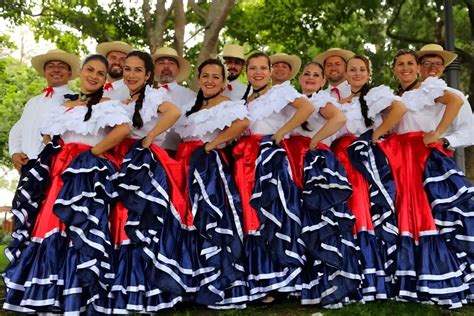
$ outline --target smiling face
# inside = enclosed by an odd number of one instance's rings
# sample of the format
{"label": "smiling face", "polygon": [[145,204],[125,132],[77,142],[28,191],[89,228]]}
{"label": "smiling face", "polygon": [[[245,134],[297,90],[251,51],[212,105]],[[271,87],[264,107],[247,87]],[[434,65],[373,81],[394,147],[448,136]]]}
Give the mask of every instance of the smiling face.
{"label": "smiling face", "polygon": [[394,63],[393,70],[394,74],[403,88],[405,88],[415,81],[417,79],[417,75],[420,69],[416,59],[412,54],[407,53],[396,57]]}
{"label": "smiling face", "polygon": [[71,69],[69,65],[64,62],[60,61],[49,61],[44,64],[44,75],[49,85],[47,86],[56,87],[67,84],[70,79],[72,75]]}
{"label": "smiling face", "polygon": [[214,64],[210,64],[203,67],[200,73],[199,78],[199,85],[203,93],[204,97],[210,97],[215,95],[223,91],[226,82],[223,73],[223,69],[218,65]]}
{"label": "smiling face", "polygon": [[107,66],[99,60],[95,59],[91,60],[84,64],[80,72],[81,92],[86,94],[90,94],[96,91],[102,87],[105,83],[107,78]]}
{"label": "smiling face", "polygon": [[433,77],[438,78],[442,76],[445,69],[444,63],[443,59],[439,56],[424,56],[420,61],[420,73],[422,80],[424,80],[429,77]]}
{"label": "smiling face", "polygon": [[132,95],[142,89],[146,82],[151,76],[151,72],[146,72],[145,62],[140,58],[136,56],[130,56],[125,60],[124,69],[124,82],[127,86],[131,95]]}
{"label": "smiling face", "polygon": [[313,63],[309,63],[311,64],[306,65],[303,72],[299,78],[299,82],[301,86],[303,94],[310,95],[317,91],[319,91],[321,87],[325,84],[325,80],[322,69],[320,65]]}
{"label": "smiling face", "polygon": [[264,56],[255,57],[247,60],[247,78],[250,83],[254,89],[259,89],[269,83],[270,77],[271,72],[268,57]]}
{"label": "smiling face", "polygon": [[277,62],[272,65],[272,69],[271,76],[273,85],[274,84],[279,84],[291,79],[291,66],[288,64],[284,62]]}
{"label": "smiling face", "polygon": [[344,81],[344,79],[346,68],[346,62],[342,57],[338,56],[330,56],[325,59],[324,64],[324,70],[325,76],[331,85],[335,86],[338,85]]}
{"label": "smiling face", "polygon": [[346,74],[346,78],[351,87],[351,91],[359,91],[368,81],[370,76],[370,72],[367,62],[359,58],[353,58],[348,61]]}
{"label": "smiling face", "polygon": [[244,64],[244,60],[238,58],[230,57],[224,57],[224,62],[227,68],[228,74],[228,78],[226,78],[230,81],[237,79],[240,75],[243,69]]}
{"label": "smiling face", "polygon": [[107,54],[107,60],[109,64],[108,75],[113,79],[121,79],[123,76],[123,68],[127,54],[123,52],[119,51],[112,51]]}

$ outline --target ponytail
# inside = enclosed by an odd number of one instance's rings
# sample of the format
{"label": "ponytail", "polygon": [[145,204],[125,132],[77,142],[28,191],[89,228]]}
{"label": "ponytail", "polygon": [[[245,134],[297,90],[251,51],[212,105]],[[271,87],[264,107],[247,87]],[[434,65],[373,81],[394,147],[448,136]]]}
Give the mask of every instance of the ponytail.
{"label": "ponytail", "polygon": [[102,98],[104,90],[103,91],[103,87],[102,87],[93,93],[86,96],[90,98],[89,99],[87,103],[87,111],[84,117],[84,121],[88,121],[91,117],[92,113],[92,106],[99,103]]}
{"label": "ponytail", "polygon": [[139,96],[135,103],[133,118],[132,117],[133,127],[140,129],[144,124],[142,118],[140,114],[140,110],[142,109],[145,96],[146,85],[144,85],[141,89],[139,93]]}
{"label": "ponytail", "polygon": [[250,92],[251,87],[251,83],[248,83],[246,90],[241,100],[245,100],[246,101],[248,96]]}
{"label": "ponytail", "polygon": [[370,89],[369,83],[365,83],[363,87],[362,87],[360,91],[359,100],[361,107],[361,112],[364,119],[365,127],[369,127],[373,125],[374,121],[368,117],[368,107],[366,102],[365,97]]}
{"label": "ponytail", "polygon": [[199,89],[196,99],[194,104],[190,110],[185,113],[186,117],[188,117],[192,114],[201,110],[203,103],[204,99],[204,95],[202,89]]}

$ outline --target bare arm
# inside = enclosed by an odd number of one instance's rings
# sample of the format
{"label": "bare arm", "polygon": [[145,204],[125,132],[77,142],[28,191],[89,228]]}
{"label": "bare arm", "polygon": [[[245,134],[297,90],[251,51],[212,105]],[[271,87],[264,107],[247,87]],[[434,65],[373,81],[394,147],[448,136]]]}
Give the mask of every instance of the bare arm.
{"label": "bare arm", "polygon": [[214,140],[210,142],[205,145],[205,150],[208,152],[216,148],[221,144],[234,139],[242,134],[248,127],[250,123],[248,119],[241,120],[234,120],[231,125],[222,131]]}
{"label": "bare arm", "polygon": [[288,104],[296,108],[296,111],[290,120],[285,123],[272,137],[278,145],[280,143],[284,136],[286,134],[306,121],[315,110],[313,105],[305,98],[296,98],[293,102]]}
{"label": "bare arm", "polygon": [[181,116],[181,112],[179,108],[171,102],[165,101],[160,105],[159,110],[162,114],[160,118],[153,129],[149,131],[149,132],[145,138],[142,142],[142,147],[148,148],[152,144],[154,139],[159,135],[173,126],[180,117]]}
{"label": "bare arm", "polygon": [[374,130],[372,137],[372,142],[376,142],[381,136],[385,134],[389,131],[399,122],[400,122],[404,115],[407,111],[405,104],[400,101],[393,101],[392,104],[385,110],[388,112],[385,116],[382,123],[379,127]]}
{"label": "bare arm", "polygon": [[47,143],[51,142],[52,139],[50,135],[45,134],[44,136],[43,134],[43,143],[45,144],[49,144]]}
{"label": "bare arm", "polygon": [[434,101],[444,104],[446,107],[443,115],[435,131],[431,132],[425,134],[423,140],[426,146],[427,145],[438,142],[439,139],[443,133],[447,130],[454,120],[458,114],[462,106],[463,102],[462,98],[453,93],[449,91],[445,91],[445,93]]}
{"label": "bare arm", "polygon": [[336,106],[329,102],[326,106],[320,109],[320,114],[327,120],[323,127],[316,132],[312,138],[310,144],[310,149],[314,149],[317,145],[319,143],[323,140],[332,135],[341,129],[344,125],[346,121],[346,117]]}
{"label": "bare arm", "polygon": [[104,139],[93,147],[91,151],[95,156],[103,157],[103,153],[110,149],[114,147],[118,144],[130,134],[130,129],[127,123],[122,123],[124,124],[117,125],[108,133]]}

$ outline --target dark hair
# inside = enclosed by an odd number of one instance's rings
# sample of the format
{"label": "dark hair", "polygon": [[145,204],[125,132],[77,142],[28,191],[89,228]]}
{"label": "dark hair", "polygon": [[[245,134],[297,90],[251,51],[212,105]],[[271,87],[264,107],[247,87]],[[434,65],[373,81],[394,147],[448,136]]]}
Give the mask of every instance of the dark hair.
{"label": "dark hair", "polygon": [[[398,57],[405,55],[410,55],[414,57],[416,64],[419,64],[418,57],[415,51],[411,49],[401,49],[397,51],[392,61],[392,68],[394,68]],[[401,85],[400,83],[399,83],[395,92],[396,95],[401,96],[405,90]],[[415,80],[415,82],[410,85],[410,88],[415,85],[416,85],[417,80]]]}
{"label": "dark hair", "polygon": [[427,54],[422,56],[421,56],[417,58],[417,63],[420,64],[424,58],[431,58],[436,57],[440,58],[443,62],[443,65],[445,61],[444,60],[442,56],[435,54]]}
{"label": "dark hair", "polygon": [[141,51],[133,50],[135,51],[130,51],[127,55],[126,59],[133,57],[137,57],[144,62],[145,70],[146,74],[150,74],[149,78],[145,82],[143,86],[139,92],[139,96],[135,103],[135,106],[132,121],[135,128],[139,129],[144,125],[140,112],[142,108],[145,95],[146,85],[150,86],[153,84],[154,76],[154,64],[151,55],[145,52]]}
{"label": "dark hair", "polygon": [[[102,98],[104,90],[103,91],[103,86],[96,91],[88,95],[89,99],[87,103],[87,111],[84,117],[84,121],[88,121],[90,118],[92,114],[92,106],[99,103]],[[85,58],[82,64],[81,69],[88,63],[92,61],[96,60],[104,64],[105,68],[108,69],[108,63],[107,59],[103,56],[98,54],[92,54],[94,55],[90,55]]]}
{"label": "dark hair", "polygon": [[[256,58],[263,57],[267,60],[269,69],[271,69],[271,61],[268,55],[262,52],[255,52],[248,57],[246,61],[246,71],[248,74],[248,69],[249,61]],[[246,100],[250,92],[250,90],[252,87],[250,81],[247,86],[247,88],[241,100]]]}
{"label": "dark hair", "polygon": [[[358,92],[360,93],[359,96],[359,100],[361,107],[361,113],[364,119],[365,127],[369,127],[373,125],[373,120],[368,117],[368,107],[366,102],[365,97],[370,89],[371,88],[369,82],[366,82]],[[368,58],[364,56],[360,55],[354,55],[354,56],[349,59],[348,58],[347,65],[348,65],[351,59],[358,59],[363,61],[367,68],[369,75],[371,75],[371,71],[372,73],[370,62]]]}
{"label": "dark hair", "polygon": [[[203,68],[208,65],[216,65],[220,67],[222,76],[225,80],[225,68],[221,61],[218,59],[210,58],[201,63],[198,68],[198,73],[197,77],[199,78],[201,75]],[[199,89],[196,99],[194,104],[190,110],[185,113],[186,117],[187,117],[196,112],[200,110],[202,107],[204,99],[204,95],[202,89]]]}

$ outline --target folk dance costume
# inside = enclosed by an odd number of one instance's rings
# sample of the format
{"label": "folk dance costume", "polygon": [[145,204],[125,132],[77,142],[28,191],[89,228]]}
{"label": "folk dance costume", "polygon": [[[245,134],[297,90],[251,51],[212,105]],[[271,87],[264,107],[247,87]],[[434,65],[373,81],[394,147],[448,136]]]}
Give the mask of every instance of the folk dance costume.
{"label": "folk dance costume", "polygon": [[109,82],[105,83],[103,96],[109,98],[113,100],[124,100],[128,98],[129,96],[129,91],[122,78],[113,82]]}
{"label": "folk dance costume", "polygon": [[333,137],[325,140],[327,144],[319,144],[317,148],[309,151],[309,144],[313,135],[325,125],[325,120],[318,111],[329,103],[337,104],[336,100],[327,91],[321,91],[310,99],[315,108],[315,113],[307,120],[309,132],[300,127],[293,130],[290,138],[282,141],[283,146],[288,153],[292,172],[296,183],[302,188],[302,228],[301,239],[306,246],[305,259],[305,264],[301,277],[301,304],[320,304],[326,307],[340,307],[343,301],[360,286],[362,279],[359,260],[359,249],[356,245],[352,234],[355,218],[348,209],[346,205],[352,191],[343,167],[327,145]]}
{"label": "folk dance costume", "polygon": [[302,96],[287,82],[271,88],[268,92],[252,101],[248,106],[249,116],[251,123],[249,129],[250,135],[242,137],[235,146],[233,152],[235,159],[235,180],[241,196],[243,209],[244,241],[250,300],[254,300],[266,295],[273,291],[292,292],[298,290],[297,280],[303,265],[303,257],[304,248],[298,241],[301,231],[301,217],[298,188],[291,178],[288,160],[284,149],[274,143],[268,135],[272,135],[290,119],[295,110],[287,104]]}
{"label": "folk dance costume", "polygon": [[[87,108],[83,106],[65,108],[61,106],[52,111],[44,124],[43,134],[60,135],[64,144],[60,150],[56,141],[48,145],[40,155],[37,164],[28,172],[28,180],[17,194],[26,198],[16,200],[35,206],[38,212],[35,223],[29,221],[36,215],[23,214],[27,224],[32,225],[31,238],[25,239],[21,245],[17,244],[13,260],[5,272],[5,283],[8,289],[4,308],[25,313],[44,312],[61,312],[72,315],[91,310],[91,306],[107,289],[113,278],[112,252],[108,227],[108,211],[110,203],[117,195],[111,183],[115,170],[110,160],[94,156],[89,150],[105,137],[108,128],[128,121],[126,114],[119,108],[113,106],[108,102],[93,105],[92,115],[88,121],[83,121]],[[17,206],[23,210],[30,210],[25,204]],[[29,190],[42,189],[42,194]],[[36,200],[28,200],[29,196]]]}
{"label": "folk dance costume", "polygon": [[[156,137],[149,148],[141,147],[141,141],[156,124],[160,117],[159,106],[170,98],[166,90],[157,90],[146,86],[145,95],[142,107],[139,112],[144,124],[140,129],[134,128],[130,122],[131,133],[130,138],[125,140],[115,148],[113,156],[121,168],[115,184],[119,195],[119,200],[110,213],[110,227],[113,246],[115,250],[115,277],[107,298],[95,304],[96,310],[108,314],[127,314],[131,312],[156,312],[163,309],[172,307],[181,300],[181,297],[161,290],[159,281],[152,277],[153,266],[158,254],[159,244],[164,218],[172,210],[172,203],[171,192],[176,191],[168,178],[169,171],[168,166],[169,157],[164,150],[159,147],[164,141],[166,132]],[[117,106],[122,107],[131,122],[135,109],[135,101],[128,104],[116,102]]]}
{"label": "folk dance costume", "polygon": [[418,89],[405,92],[401,100],[406,104],[408,111],[395,130],[398,134],[379,144],[388,157],[394,176],[397,188],[396,211],[400,236],[395,275],[397,279],[396,293],[400,299],[428,302],[449,306],[453,308],[459,307],[466,302],[466,297],[472,300],[472,277],[474,276],[472,267],[474,227],[473,218],[474,205],[472,199],[474,188],[466,179],[463,173],[450,158],[450,154],[437,145],[424,146],[423,133],[435,130],[445,108],[435,104],[435,99],[444,94],[448,89],[444,81],[434,78],[427,78]]}
{"label": "folk dance costume", "polygon": [[175,130],[184,141],[178,148],[176,159],[182,162],[185,176],[181,181],[182,190],[187,200],[186,214],[180,216],[188,219],[188,223],[181,223],[181,227],[187,225],[185,230],[175,225],[167,235],[170,242],[180,243],[180,234],[174,230],[182,230],[184,234],[195,234],[196,258],[192,258],[199,266],[184,267],[195,270],[210,270],[202,275],[196,275],[194,279],[199,280],[199,287],[194,297],[194,302],[210,305],[214,308],[243,308],[248,300],[248,291],[245,278],[244,263],[242,217],[242,208],[239,194],[231,174],[225,154],[221,149],[225,147],[224,143],[220,149],[206,153],[203,148],[204,143],[212,141],[226,128],[232,125],[235,120],[242,120],[248,117],[244,101],[225,101],[207,109],[202,109],[182,119]]}
{"label": "folk dance costume", "polygon": [[367,116],[374,121],[371,129],[366,127],[361,111],[361,105],[358,97],[354,97],[350,104],[341,104],[340,107],[347,117],[346,125],[337,133],[342,136],[333,142],[332,148],[346,170],[353,192],[348,202],[348,207],[357,220],[353,229],[357,244],[361,252],[361,267],[364,278],[359,293],[365,302],[377,299],[386,299],[392,297],[392,278],[395,266],[398,232],[396,226],[394,203],[395,197],[395,186],[388,162],[381,150],[371,143],[372,128],[376,129],[383,121],[382,112],[398,99],[387,86],[380,86],[371,89],[364,97],[368,107]]}

